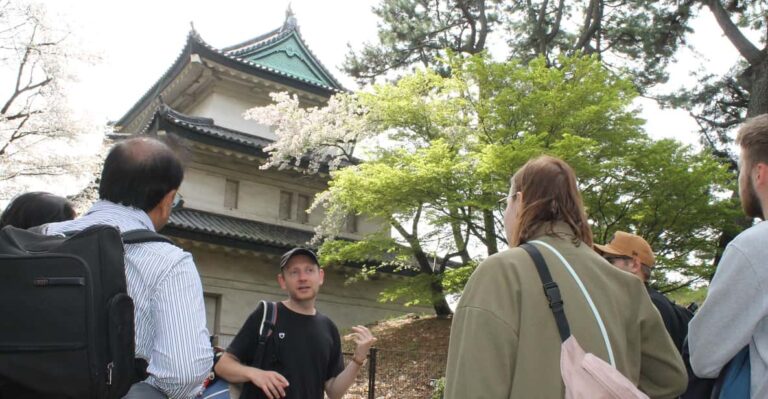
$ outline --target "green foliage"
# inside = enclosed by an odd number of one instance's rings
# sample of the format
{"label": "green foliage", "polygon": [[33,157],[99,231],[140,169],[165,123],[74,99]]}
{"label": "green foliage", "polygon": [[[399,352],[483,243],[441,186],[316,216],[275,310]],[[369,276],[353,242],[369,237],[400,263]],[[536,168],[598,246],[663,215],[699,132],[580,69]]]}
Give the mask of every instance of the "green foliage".
{"label": "green foliage", "polygon": [[499,22],[498,12],[501,1],[493,0],[459,1],[455,0],[384,0],[372,10],[381,20],[379,26],[378,39],[376,43],[367,43],[358,51],[349,51],[343,67],[346,72],[362,82],[368,82],[379,76],[395,71],[402,71],[415,64],[426,65],[446,76],[450,72],[450,65],[443,60],[447,50],[468,54],[478,54],[486,48],[487,37]]}
{"label": "green foliage", "polygon": [[379,302],[391,302],[404,301],[404,306],[430,306],[438,300],[443,299],[440,292],[438,293],[431,289],[431,285],[435,282],[439,282],[440,276],[422,273],[414,277],[410,277],[405,281],[399,281],[391,285],[379,294]]}
{"label": "green foliage", "polygon": [[[631,82],[604,69],[597,57],[559,57],[555,69],[543,57],[526,62],[495,62],[483,55],[463,57],[449,53],[445,60],[452,72],[448,77],[427,69],[405,76],[395,84],[379,85],[357,95],[351,108],[366,110],[357,117],[365,120],[349,126],[366,126],[368,136],[377,136],[388,145],[371,148],[364,163],[334,171],[328,189],[317,198],[314,206],[324,206],[327,220],[336,223],[350,213],[367,216],[383,223],[383,229],[363,236],[362,241],[326,240],[319,252],[325,264],[354,264],[363,268],[357,279],[364,279],[381,267],[416,270],[420,275],[402,281],[381,294],[382,301],[401,300],[409,304],[432,304],[438,312],[446,312],[445,293],[459,293],[478,262],[504,241],[501,215],[495,210],[497,200],[508,192],[510,176],[528,159],[544,153],[564,158],[576,169],[597,242],[604,242],[617,228],[644,235],[659,254],[655,277],[658,286],[667,287],[666,274],[672,270],[691,280],[711,272],[710,264],[717,248],[717,233],[733,214],[734,204],[728,199],[729,173],[708,153],[698,153],[671,140],[652,141],[641,131],[641,122],[628,107],[636,92]],[[483,254],[470,255],[469,247],[486,249]]]}
{"label": "green foliage", "polygon": [[348,266],[360,266],[360,271],[348,279],[347,284],[362,280],[366,280],[383,268],[389,268],[389,270],[397,272],[402,270],[413,269],[410,255],[410,251],[383,233],[366,235],[363,239],[358,241],[338,240],[329,240],[324,242],[318,254],[320,262],[327,267]]}
{"label": "green foliage", "polygon": [[467,264],[446,270],[442,278],[442,284],[447,294],[460,294],[467,282],[478,265],[478,263],[474,261]]}
{"label": "green foliage", "polygon": [[522,58],[544,56],[550,60],[559,55],[580,52],[599,55],[604,64],[616,69],[628,71],[631,79],[637,83],[640,89],[665,80],[667,63],[683,41],[684,35],[691,30],[688,25],[693,15],[695,1],[659,1],[635,0],[620,2],[607,2],[595,0],[561,1],[534,0],[523,2],[510,2],[505,11],[509,35],[508,42],[511,52]]}
{"label": "green foliage", "polygon": [[692,303],[696,303],[699,307],[702,305],[706,297],[708,290],[706,286],[704,286],[697,288],[686,287],[675,290],[668,293],[665,293],[671,300],[680,305],[686,307]]}
{"label": "green foliage", "polygon": [[657,265],[654,269],[655,284],[663,290],[669,283],[666,278],[668,271],[674,271],[689,280],[711,275],[720,231],[732,223],[733,216],[738,214],[738,208],[730,196],[732,180],[727,168],[706,152],[698,153],[672,140],[664,140],[653,142],[647,140],[623,147],[626,155],[612,158],[610,162],[597,165],[592,179],[581,182],[589,187],[582,192],[593,226],[595,241],[599,243],[608,242],[616,230],[631,231],[644,237],[655,250]]}
{"label": "green foliage", "polygon": [[550,65],[557,65],[561,55],[594,54],[613,69],[630,71],[629,77],[641,88],[666,80],[666,65],[682,43],[697,2],[693,0],[676,1],[668,0],[657,1],[635,0],[615,3],[596,0],[566,0],[560,1],[538,0],[504,2],[496,0],[463,1],[449,0],[382,0],[373,12],[380,18],[377,43],[368,43],[359,51],[350,50],[343,69],[361,81],[369,81],[378,76],[391,75],[393,71],[403,71],[415,65],[426,66],[446,76],[454,71],[454,65],[444,60],[447,51],[468,55],[487,50],[489,42],[506,42],[510,54],[526,63],[537,58]]}
{"label": "green foliage", "polygon": [[434,391],[432,397],[432,399],[443,399],[444,395],[445,387],[445,377],[441,377],[441,378],[436,380],[435,382],[435,386]]}

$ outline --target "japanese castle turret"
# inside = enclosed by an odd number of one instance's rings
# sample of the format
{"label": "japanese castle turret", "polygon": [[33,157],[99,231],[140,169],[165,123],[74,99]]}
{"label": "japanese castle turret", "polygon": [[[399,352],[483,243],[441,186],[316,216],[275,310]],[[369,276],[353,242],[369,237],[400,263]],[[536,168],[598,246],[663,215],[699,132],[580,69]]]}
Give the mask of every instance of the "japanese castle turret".
{"label": "japanese castle turret", "polygon": [[[299,170],[259,169],[268,157],[263,149],[277,138],[269,127],[243,118],[246,109],[271,104],[270,92],[286,91],[297,96],[304,107],[323,106],[332,95],[346,91],[310,50],[299,30],[295,17],[289,12],[282,26],[265,34],[229,47],[217,48],[207,43],[193,28],[180,55],[162,76],[115,124],[115,135],[124,137],[135,135],[170,136],[182,143],[188,154],[185,178],[180,190],[184,200],[184,206],[172,214],[169,224],[162,232],[194,256],[204,287],[209,330],[217,345],[226,346],[261,299],[280,300],[286,297],[276,282],[280,254],[295,246],[309,246],[314,227],[323,219],[322,209],[306,212],[316,194],[326,189],[329,177],[327,172],[309,174]],[[345,285],[346,278],[358,271],[350,267],[329,269],[319,297],[318,310],[331,317],[341,328],[355,324],[364,324],[410,312],[432,312],[431,308],[407,308],[399,304],[381,303],[377,300],[378,293],[408,275],[381,272],[368,281]],[[355,240],[362,234],[381,229],[375,221],[361,215],[349,220],[341,238]]]}

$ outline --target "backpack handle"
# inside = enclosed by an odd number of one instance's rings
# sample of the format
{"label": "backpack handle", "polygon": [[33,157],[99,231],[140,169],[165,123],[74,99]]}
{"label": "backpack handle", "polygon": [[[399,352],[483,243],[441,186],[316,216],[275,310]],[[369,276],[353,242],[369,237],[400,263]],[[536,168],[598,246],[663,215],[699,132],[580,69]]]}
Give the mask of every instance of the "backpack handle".
{"label": "backpack handle", "polygon": [[124,244],[136,244],[150,242],[163,242],[175,245],[170,239],[160,234],[155,232],[148,229],[137,229],[135,230],[128,231],[121,234],[122,240]]}

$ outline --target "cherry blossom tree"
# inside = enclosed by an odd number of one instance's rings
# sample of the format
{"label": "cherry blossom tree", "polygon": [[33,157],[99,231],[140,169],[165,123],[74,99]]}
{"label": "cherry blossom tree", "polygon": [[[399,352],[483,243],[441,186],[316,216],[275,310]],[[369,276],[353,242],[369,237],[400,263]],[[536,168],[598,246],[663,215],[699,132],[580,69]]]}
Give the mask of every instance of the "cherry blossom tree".
{"label": "cherry blossom tree", "polygon": [[72,154],[71,147],[78,136],[89,129],[75,119],[67,101],[66,83],[75,80],[70,70],[74,62],[89,61],[89,57],[75,48],[68,30],[56,26],[42,5],[23,1],[8,0],[0,2],[0,199],[7,199],[21,191],[34,180],[87,172],[94,163],[91,159]]}
{"label": "cherry blossom tree", "polygon": [[303,161],[309,161],[309,166],[303,170],[314,173],[325,163],[333,170],[338,168],[342,163],[353,161],[356,148],[360,141],[373,135],[373,130],[368,126],[367,119],[362,117],[364,110],[354,94],[339,94],[332,97],[323,108],[308,108],[302,107],[297,96],[284,92],[270,93],[274,103],[268,106],[252,108],[245,113],[245,118],[273,127],[278,140],[264,149],[271,154],[266,164],[261,167],[267,169],[273,167],[284,168],[301,165]]}

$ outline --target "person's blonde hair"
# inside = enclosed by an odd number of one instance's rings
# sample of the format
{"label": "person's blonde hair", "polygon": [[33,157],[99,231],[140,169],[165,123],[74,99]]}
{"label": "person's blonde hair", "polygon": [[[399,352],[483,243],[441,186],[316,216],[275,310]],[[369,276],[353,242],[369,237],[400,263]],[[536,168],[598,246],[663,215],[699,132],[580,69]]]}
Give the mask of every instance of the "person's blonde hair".
{"label": "person's blonde hair", "polygon": [[742,148],[747,159],[741,160],[742,164],[747,163],[745,166],[750,167],[757,162],[768,163],[768,114],[763,114],[758,116],[748,119],[740,128],[736,137],[736,143]]}
{"label": "person's blonde hair", "polygon": [[509,246],[513,247],[532,239],[534,234],[542,227],[546,228],[545,234],[555,235],[553,230],[554,222],[563,222],[570,227],[574,235],[574,242],[582,241],[591,247],[593,243],[592,234],[584,208],[581,195],[577,187],[575,174],[572,168],[565,162],[557,158],[549,156],[541,156],[529,161],[515,173],[511,180],[513,193],[518,192],[522,193],[521,207],[514,222],[518,227],[513,234]]}

